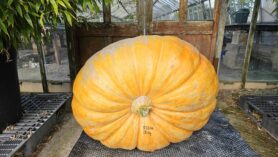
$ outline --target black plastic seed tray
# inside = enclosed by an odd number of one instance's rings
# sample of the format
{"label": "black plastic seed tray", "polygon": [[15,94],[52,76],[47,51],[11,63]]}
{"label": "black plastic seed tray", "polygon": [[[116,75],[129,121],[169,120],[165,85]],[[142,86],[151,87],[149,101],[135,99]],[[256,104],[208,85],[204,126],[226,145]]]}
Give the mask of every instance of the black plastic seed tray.
{"label": "black plastic seed tray", "polygon": [[70,99],[71,95],[66,93],[56,93],[54,94],[30,94],[21,96],[21,102],[23,109],[23,115],[19,122],[7,128],[3,132],[0,136],[0,157],[4,157],[11,156],[20,149],[25,146],[24,152],[24,156],[29,156],[31,153],[33,148],[37,145],[39,141],[45,133],[49,131],[50,126],[55,122],[55,118],[53,118],[58,110],[62,105],[66,103],[66,101]]}
{"label": "black plastic seed tray", "polygon": [[255,121],[258,125],[262,127],[273,137],[277,140],[278,140],[278,96],[244,96],[240,97],[240,106],[244,111],[246,113],[251,117],[251,119]]}

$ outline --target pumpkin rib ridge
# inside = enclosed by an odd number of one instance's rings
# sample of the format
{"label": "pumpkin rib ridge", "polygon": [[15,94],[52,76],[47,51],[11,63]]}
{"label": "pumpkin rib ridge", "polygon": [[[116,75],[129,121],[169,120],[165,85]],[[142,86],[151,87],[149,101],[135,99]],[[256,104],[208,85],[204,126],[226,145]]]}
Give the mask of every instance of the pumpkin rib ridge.
{"label": "pumpkin rib ridge", "polygon": [[178,142],[174,142],[167,138],[169,137],[166,136],[173,136],[171,135],[165,135],[167,134],[165,130],[164,131],[163,127],[159,126],[156,122],[155,124],[155,120],[153,123],[156,128],[162,128],[158,130],[160,131],[160,133],[171,143],[177,143],[184,140],[189,137],[191,136],[193,131],[178,127],[178,126],[173,125],[167,121],[163,119],[159,116],[158,115],[153,113],[153,115],[160,119],[162,121],[163,121],[169,125],[174,128],[177,128],[178,129],[189,133],[189,136],[184,139],[179,140]]}
{"label": "pumpkin rib ridge", "polygon": [[[116,87],[117,90],[120,91],[119,95],[120,93],[121,97],[128,99],[129,99],[130,95],[127,94],[122,88],[118,86],[118,81],[116,81],[114,75],[115,77],[115,74],[111,74],[111,71],[110,73],[108,72],[112,70],[107,70],[107,68],[105,65],[103,68],[102,66],[101,73],[104,75],[106,75],[106,79],[110,81],[113,86]],[[108,93],[112,93],[114,92],[110,92]]]}
{"label": "pumpkin rib ridge", "polygon": [[[113,122],[119,119],[120,119],[130,113],[129,109],[126,109],[121,111],[115,112],[114,113],[122,112],[124,113],[120,116],[108,122],[104,123],[103,122],[100,124],[90,125],[90,127],[96,127],[108,125],[108,124]],[[80,113],[80,109],[76,110],[74,112],[75,115]],[[83,108],[88,109],[83,106],[79,105],[79,107],[85,109]],[[103,114],[112,114],[110,113],[102,113]],[[102,114],[100,113],[102,112],[95,112],[100,114]],[[94,122],[97,123],[101,123],[99,122]],[[90,118],[85,118],[87,119],[91,118],[89,117]]]}
{"label": "pumpkin rib ridge", "polygon": [[[201,122],[202,123],[204,123],[198,127],[200,128],[195,129],[195,131],[197,131],[201,129],[208,123],[209,119],[209,116],[207,119]],[[212,106],[213,110],[207,115],[211,115],[214,110],[214,109],[216,105],[216,101],[215,99],[215,103],[212,103],[213,107]]]}
{"label": "pumpkin rib ridge", "polygon": [[137,133],[137,137],[136,141],[137,140],[136,144],[136,148],[139,144],[139,139],[140,127],[141,121],[140,123],[141,119],[139,116],[138,125],[137,123],[138,127]]}
{"label": "pumpkin rib ridge", "polygon": [[[145,80],[144,81],[145,77],[144,71],[145,72],[144,70],[142,75],[142,70],[138,70],[138,73],[139,71],[141,75],[139,75],[140,77],[138,84],[139,84],[140,90],[140,95],[144,95],[144,82]],[[142,38],[141,40],[145,40],[145,43],[144,45],[146,48],[146,45],[145,44],[147,44],[148,43],[150,39],[146,38]],[[137,63],[139,62],[135,62],[138,64],[136,64],[136,68],[141,69],[139,68],[143,68],[139,66],[142,65]],[[132,49],[135,50],[134,53],[137,59],[138,52],[136,50],[138,49]]]}
{"label": "pumpkin rib ridge", "polygon": [[92,109],[87,107],[86,105],[82,105],[82,104],[79,100],[79,99],[74,96],[75,101],[78,102],[79,106],[78,104],[78,108],[80,105],[81,107],[86,109],[87,110],[98,113],[109,114],[114,113],[121,112],[125,110],[129,110],[131,109],[127,108],[121,110],[110,112],[96,111]]}
{"label": "pumpkin rib ridge", "polygon": [[[194,71],[193,69],[190,76],[189,74],[189,76],[185,78],[185,80],[181,82],[182,83],[176,85],[174,88],[170,89],[162,94],[156,97],[158,97],[168,94],[166,93],[170,93],[178,86],[180,86],[180,84],[184,84],[185,83],[190,79],[192,74],[198,69],[201,63],[201,57],[202,53],[201,55],[198,50],[195,47],[194,52],[195,53],[196,53],[198,57],[198,65],[196,65]],[[193,47],[192,45],[180,39],[179,40],[178,38],[179,42],[184,43],[186,43],[186,46],[184,45],[183,52],[180,53],[187,53],[185,52],[184,51],[185,48],[189,46],[189,47]],[[164,37],[168,39],[166,40],[170,40],[174,41],[174,38],[176,41],[176,37],[172,38],[171,36],[166,36]],[[195,55],[190,54],[190,55],[191,60],[195,58],[193,56]],[[166,79],[168,79],[170,75],[168,75],[168,78]]]}
{"label": "pumpkin rib ridge", "polygon": [[[184,114],[190,113],[199,112],[202,110],[206,110],[209,109],[212,104],[212,103],[214,100],[213,99],[207,104],[209,105],[207,105],[203,108],[189,112],[185,111],[174,111],[162,109],[156,108],[155,109],[159,111],[157,112],[162,111],[163,113],[163,111],[175,113]],[[155,113],[155,111],[153,111],[155,114],[159,116],[158,114],[160,113]],[[197,119],[201,121],[205,119]],[[163,115],[168,116],[166,114]],[[161,118],[165,119],[162,117],[161,117]],[[208,116],[210,116],[209,114]]]}
{"label": "pumpkin rib ridge", "polygon": [[161,45],[157,61],[156,60],[156,64],[154,64],[155,66],[152,77],[150,84],[150,86],[147,92],[146,91],[146,95],[149,95],[152,90],[153,86],[153,81],[156,79],[157,75],[157,71],[158,63],[160,62],[161,58],[162,49],[164,48],[164,41],[160,39],[161,43]]}
{"label": "pumpkin rib ridge", "polygon": [[[108,125],[108,124],[113,122],[125,116],[129,113],[130,113],[129,109],[126,109],[125,113],[121,116],[118,117],[111,121],[106,123],[102,123],[102,125],[86,125],[86,127],[95,127]],[[79,111],[81,110],[79,109],[75,109],[73,112],[73,113],[76,118],[76,115],[81,114],[83,113]],[[79,103],[73,103],[72,106],[73,109],[76,108],[76,104],[77,105],[81,108],[85,108],[83,106],[79,105],[78,104]],[[82,121],[78,121],[81,119],[77,118],[76,119],[79,124],[83,123]],[[83,118],[86,120],[89,118]],[[120,111],[118,112],[122,112],[124,111]],[[106,114],[110,114],[112,113],[108,113]],[[85,126],[84,124],[81,126]],[[76,99],[75,100],[76,102]]]}
{"label": "pumpkin rib ridge", "polygon": [[[110,132],[111,133],[104,138],[100,140],[96,139],[97,138],[93,137],[102,133],[100,131],[98,134],[92,135],[88,135],[91,137],[96,140],[100,141],[104,141],[105,140],[111,136],[112,136],[112,135],[114,132],[115,131],[119,129],[119,128],[123,126],[121,125],[117,125],[116,124],[117,128],[115,128],[113,132]],[[112,122],[113,123],[117,123],[117,121],[123,120],[122,124],[123,123],[125,123],[128,119],[130,116],[130,112],[129,115],[127,114],[124,116],[123,116],[120,118]],[[104,127],[110,124],[111,125],[113,124],[110,123],[104,126],[101,127]],[[91,128],[93,127],[86,127],[90,129]]]}
{"label": "pumpkin rib ridge", "polygon": [[[158,106],[151,106],[154,108],[161,110],[165,110],[170,112],[174,112],[187,113],[194,112],[199,110],[202,109],[202,108],[208,106],[206,105],[204,106],[200,106],[200,108],[197,108],[193,110],[187,111],[181,111],[168,109],[162,108]],[[216,98],[211,98],[211,100],[215,99]]]}
{"label": "pumpkin rib ridge", "polygon": [[[171,124],[168,119],[167,121],[165,118],[163,118],[157,114],[153,113],[162,120],[172,125],[173,126],[175,126],[177,128],[188,131],[189,132],[193,132],[197,130],[199,129],[193,129],[183,128],[179,126]],[[194,122],[196,126],[205,122],[207,119],[203,119],[205,120],[197,120],[197,123],[195,120]],[[203,127],[202,125],[201,127]]]}
{"label": "pumpkin rib ridge", "polygon": [[[136,54],[135,47],[133,44],[131,47],[131,55],[132,53],[131,58],[133,64],[134,72],[133,76],[134,75],[135,75],[136,81],[138,83],[136,83],[138,91],[138,93],[139,95],[137,96],[141,95],[142,91],[141,86],[141,81],[139,77],[139,73],[138,75],[139,71],[137,65],[138,65],[137,60]],[[139,36],[138,39],[140,39]]]}
{"label": "pumpkin rib ridge", "polygon": [[138,80],[138,70],[136,64],[137,66],[137,62],[135,54],[134,45],[131,47],[131,52],[129,52],[133,55],[131,55],[131,59],[133,64],[132,64],[134,69],[134,73],[136,81],[137,90],[138,88],[139,92],[138,90],[139,96],[142,92],[141,91],[141,86],[140,88],[139,81],[141,80]]}
{"label": "pumpkin rib ridge", "polygon": [[[121,116],[120,116],[114,120],[113,121],[119,120],[120,119],[130,113],[128,112],[126,113]],[[106,122],[108,123],[104,123],[100,125],[95,125],[96,127],[100,126],[104,126],[109,124],[110,123],[112,122]],[[128,109],[127,108],[127,110],[128,110]]]}
{"label": "pumpkin rib ridge", "polygon": [[[132,125],[132,120],[134,118],[134,115],[131,114],[126,120],[126,121],[123,122],[124,125],[122,125],[114,131],[114,133],[111,136],[109,136],[106,138],[105,139],[101,140],[101,143],[107,146],[107,147],[110,147],[110,148],[122,148],[121,146],[116,146],[116,147],[113,146],[111,147],[110,145],[117,145],[117,143],[120,143],[120,141],[125,140],[124,137],[128,131],[128,129]],[[128,125],[128,127],[126,128],[125,133],[122,133],[121,137],[122,136],[121,138],[118,139],[118,141],[117,141],[116,142],[114,141],[114,143],[113,144],[110,143],[108,145],[103,142],[107,141],[108,139],[111,138],[113,135],[115,135],[121,128],[124,127],[124,125]],[[127,123],[127,121],[130,121],[129,124],[124,124]]]}
{"label": "pumpkin rib ridge", "polygon": [[[204,108],[195,109],[197,110],[187,111],[182,111],[172,110],[156,107],[158,106],[152,106],[152,108],[155,108],[157,110],[161,110],[169,112],[180,113],[185,113],[183,114],[189,113],[196,112]],[[207,105],[203,107],[208,107],[208,105]],[[213,100],[212,98],[211,100]]]}
{"label": "pumpkin rib ridge", "polygon": [[[141,70],[145,68],[143,63],[140,62],[139,63],[137,58],[140,57],[141,52],[139,53],[138,54],[138,49],[135,47],[141,46],[147,49],[148,49],[148,44],[150,44],[151,43],[153,39],[151,38],[147,38],[143,36],[139,36],[137,42],[137,43],[132,46],[132,51],[131,51],[133,55],[132,54],[133,58],[132,59],[134,63],[135,67],[136,71],[135,69],[136,78],[138,78],[137,81],[137,83],[139,87],[139,94],[142,95],[146,95],[146,89],[144,89],[145,81],[146,81],[145,78],[146,72],[145,70]],[[141,66],[142,65],[144,66]]]}
{"label": "pumpkin rib ridge", "polygon": [[[170,125],[172,126],[179,129],[178,129],[185,130],[189,132],[191,132],[191,130],[188,130],[180,127],[181,127],[171,124],[171,122],[168,121],[168,120],[166,120],[160,116],[159,114],[152,112],[152,114],[159,118],[160,120],[164,121]],[[154,121],[154,122],[156,122]],[[156,124],[156,123],[155,124]]]}
{"label": "pumpkin rib ridge", "polygon": [[[134,95],[138,95],[136,88],[135,90],[131,87],[135,85],[135,83],[131,85],[127,83],[128,81],[125,77],[121,78],[122,77],[117,77],[123,74],[118,71],[111,70],[116,79],[117,83],[117,85],[116,86],[122,90],[128,97],[129,101],[133,99],[134,99]],[[123,44],[123,49],[122,47],[121,51],[125,51],[126,52],[121,54],[124,55],[120,58],[127,61],[129,57],[130,57],[132,53],[126,53],[129,52],[133,49],[131,48],[133,47],[126,45],[126,44],[127,43]],[[133,62],[128,63],[132,65],[133,66],[128,66],[127,71],[128,73],[133,72],[135,67]],[[136,76],[133,75],[132,79],[134,79],[133,81],[137,82],[137,80]],[[118,86],[121,86],[123,84],[125,84],[125,89],[124,87],[122,88]],[[107,67],[109,71],[110,70],[109,67],[113,67],[113,65],[111,65]],[[117,62],[120,64],[121,64],[122,61],[121,60]],[[134,42],[133,40],[132,45]],[[120,80],[123,79],[122,81]],[[138,86],[137,89],[139,88]]]}
{"label": "pumpkin rib ridge", "polygon": [[[74,84],[73,96],[74,95],[79,95],[75,92],[79,91],[83,91],[82,92],[86,91],[90,91],[88,87],[89,86],[86,86],[84,82],[89,83],[93,85],[94,88],[98,88],[97,89],[93,91],[95,92],[101,96],[105,99],[107,99],[107,95],[104,95],[104,93],[114,94],[112,95],[115,97],[112,102],[115,103],[130,103],[127,98],[126,98],[120,94],[116,94],[111,91],[111,89],[104,91],[105,90],[96,83],[97,82],[92,81],[92,79],[88,81],[86,80],[84,81],[84,77],[85,78],[88,76],[84,74],[84,70],[85,71],[88,69],[83,69],[81,74],[77,75],[83,78],[77,78]],[[115,98],[122,100],[123,101],[116,100]],[[78,84],[78,88],[77,86]],[[89,93],[88,95],[90,95]]]}
{"label": "pumpkin rib ridge", "polygon": [[[202,112],[206,111],[209,112],[205,118],[201,119],[196,119],[195,123],[196,122],[197,123],[201,123],[207,120],[207,118],[208,120],[210,116],[212,112],[213,112],[216,105],[216,99],[212,99],[211,102],[207,103],[210,105],[206,105],[206,107],[197,111],[194,112],[201,112],[202,115]],[[157,114],[154,110],[154,112],[151,112],[163,120],[171,124],[171,121],[168,120],[163,117],[162,118],[158,112]],[[181,129],[183,129],[187,130],[189,129],[182,128],[176,125],[173,125]],[[195,130],[189,130],[192,131],[197,131]],[[165,115],[166,117],[168,116],[166,115]]]}
{"label": "pumpkin rib ridge", "polygon": [[195,73],[196,70],[200,67],[201,63],[201,58],[199,53],[198,61],[199,59],[198,65],[194,68],[196,69],[192,70],[191,75],[190,75],[183,80],[185,81],[183,81],[179,84],[175,86],[175,89],[174,86],[171,90],[170,88],[169,91],[163,93],[157,96],[156,94],[153,99],[156,99],[157,97],[161,97],[174,91],[177,90],[177,88],[176,90],[177,86],[184,86],[182,85],[186,84],[187,81],[191,78],[192,78]]}
{"label": "pumpkin rib ridge", "polygon": [[[88,77],[87,75],[89,75],[90,78],[91,77],[93,76],[90,76],[90,72],[92,71],[96,71],[91,67],[94,67],[94,62],[91,62],[91,64],[88,63],[90,68],[85,69],[85,72],[83,72],[83,76],[87,76],[82,78],[84,79],[79,81],[82,81],[82,84],[85,84],[85,82],[91,83],[94,87],[94,89],[97,88],[99,94],[108,93],[114,95],[114,96],[119,98],[120,99],[125,99],[126,102],[129,99],[127,98],[126,98],[125,94],[120,92],[121,93],[116,93],[112,91],[113,90],[109,88],[108,91],[106,88],[106,90],[102,87],[98,84],[100,83],[94,81],[94,79],[89,79],[83,80]],[[106,72],[103,72],[101,73],[105,73],[107,79],[108,79],[112,82],[111,78],[108,76],[107,76]],[[83,89],[85,86],[85,88],[88,87],[84,85]],[[115,84],[114,81],[113,84]],[[119,89],[120,88],[116,87],[117,88]],[[107,97],[106,94],[105,97]],[[105,71],[104,69],[103,71]]]}
{"label": "pumpkin rib ridge", "polygon": [[[159,149],[167,147],[167,146],[171,144],[170,143],[169,139],[165,136],[163,132],[161,132],[161,129],[157,129],[161,127],[157,127],[154,120],[153,122],[152,122],[152,123],[155,129],[156,128],[158,131],[162,136],[161,138],[163,138],[167,140],[169,142],[168,145],[164,146],[160,148],[157,148]],[[151,119],[152,119],[150,115],[149,117]],[[156,149],[156,150],[157,150],[158,149]]]}
{"label": "pumpkin rib ridge", "polygon": [[[126,98],[131,96],[122,89],[122,88],[117,85],[118,83],[118,81],[115,81],[114,72],[113,74],[109,73],[112,70],[110,69],[106,69],[110,67],[109,66],[105,60],[103,60],[104,57],[108,57],[106,56],[97,56],[94,58],[101,60],[98,62],[105,63],[98,71],[94,70],[98,73],[101,73],[105,78],[105,80],[109,81],[113,86],[112,88],[110,87],[108,92],[111,94],[111,92],[114,96],[116,94],[112,92],[114,86],[119,92],[120,93],[116,96],[127,99],[129,98]],[[87,64],[89,64],[89,67],[95,67],[96,62],[94,61],[91,62]],[[94,84],[99,88],[103,89],[99,86],[99,83]],[[88,73],[94,69],[89,68],[91,69],[85,69],[89,72]],[[102,53],[101,54],[101,50],[99,54],[104,55],[108,55],[108,54]],[[112,54],[110,54],[110,55],[114,55]],[[112,57],[114,56],[109,56]]]}
{"label": "pumpkin rib ridge", "polygon": [[[137,147],[138,137],[138,133],[139,129],[138,131],[139,127],[137,123],[137,125],[137,130],[135,131],[134,129],[133,132],[134,130],[133,135],[133,139],[135,140],[133,144],[134,144],[132,148],[122,147],[123,146],[116,147],[119,148],[131,150]],[[128,128],[127,129],[126,131],[127,133],[130,127],[134,127],[135,124],[136,126],[136,124],[133,123],[133,122],[135,118],[138,119],[138,123],[140,118],[139,116],[138,118],[138,115],[131,114],[132,118],[132,122],[130,123]],[[121,141],[125,139],[123,135],[123,137]],[[124,136],[126,134],[125,132]]]}
{"label": "pumpkin rib ridge", "polygon": [[105,69],[107,68],[107,67],[103,70],[107,72],[106,73],[115,86],[119,90],[124,93],[124,94],[127,98],[128,99],[132,99],[132,96],[127,93],[126,92],[121,86],[120,88],[120,84],[121,84],[119,80],[118,79],[117,75],[115,71],[110,69],[110,70]]}
{"label": "pumpkin rib ridge", "polygon": [[[206,59],[201,53],[200,55],[199,51],[197,51],[199,55],[198,56],[198,64],[194,70],[193,70],[191,74],[193,74],[189,76],[188,79],[187,79],[177,86],[183,87],[181,86],[184,86],[187,82],[187,81],[195,75],[197,70],[199,69],[203,61],[204,63],[205,61],[205,65],[207,65],[207,61],[204,60]],[[174,89],[170,91],[162,94],[163,95],[157,96],[160,97],[165,96],[165,95],[170,93],[174,91],[175,90],[177,90],[177,87],[174,87],[176,88],[172,88]],[[208,85],[210,85],[209,83]]]}
{"label": "pumpkin rib ridge", "polygon": [[[211,88],[211,84],[216,81],[217,81],[217,78],[212,78],[209,83],[205,84],[208,85],[203,87],[205,92],[207,90],[209,89],[207,88]],[[162,103],[157,103],[153,105],[155,106],[153,107],[157,107],[156,108],[164,110],[164,108],[161,108],[159,104],[164,104]],[[193,112],[200,109],[201,108],[205,106],[200,106],[200,108],[196,108],[195,110],[188,111],[191,112],[193,111]],[[169,109],[166,109],[169,111],[180,112],[180,111],[173,110]],[[192,76],[194,76],[196,74],[197,75],[195,72]],[[215,99],[215,97],[210,98],[213,99]],[[183,85],[185,84],[181,85],[179,86],[185,86]],[[185,112],[187,111],[183,111],[181,112]],[[187,79],[186,83],[188,81]],[[183,104],[181,103],[180,103],[181,105]],[[210,99],[209,102],[211,101]],[[177,90],[176,88],[175,90]],[[173,92],[172,90],[171,92]],[[164,95],[166,95],[165,93]],[[162,94],[161,96],[163,96]]]}
{"label": "pumpkin rib ridge", "polygon": [[[152,41],[156,39],[161,41],[161,39],[156,37],[152,37],[148,38],[144,36],[139,36],[137,42],[137,44],[133,45],[131,53],[132,51],[133,57],[132,59],[134,63],[136,70],[135,72],[137,76],[138,80],[138,84],[140,91],[140,95],[147,95],[147,94],[146,90],[150,90],[144,88],[146,82],[149,83],[145,78],[146,73],[143,72],[145,72],[144,69],[142,74],[142,70],[137,70],[140,69],[140,65],[143,64],[139,62],[139,64],[138,65],[137,56],[140,53],[138,53],[136,48],[135,47],[140,45],[145,48],[148,49],[149,44],[153,42]],[[138,76],[138,73],[141,74],[139,78]],[[151,70],[152,75],[154,74],[153,70],[152,72]]]}
{"label": "pumpkin rib ridge", "polygon": [[[155,136],[157,136],[157,138],[161,138],[159,140],[165,143],[164,144],[166,144],[166,145],[162,145],[163,143],[159,143],[157,142],[158,140],[156,139],[152,139],[154,138],[149,139],[150,137],[154,137],[153,136],[145,137],[148,139],[148,143],[144,143],[146,144],[150,144],[148,146],[150,147],[146,148],[142,148],[145,146],[141,147],[143,146],[139,144],[139,142],[140,140],[142,144],[143,142],[146,139],[141,137],[140,139],[138,138],[137,148],[140,150],[145,151],[154,151],[165,147],[169,145],[170,143],[167,138],[165,138],[163,134],[157,129],[154,129],[154,132],[155,130],[157,134],[152,134]],[[148,124],[153,127],[154,127],[154,122],[150,121],[150,117],[149,116],[147,117],[143,117],[149,119],[145,121],[147,121],[152,124]],[[142,119],[140,117],[140,122],[139,126],[140,126],[141,122]],[[139,134],[141,130],[139,128]],[[142,127],[138,127],[142,129],[143,129]],[[160,136],[158,136],[156,135],[160,134]],[[139,137],[139,135],[137,136]]]}
{"label": "pumpkin rib ridge", "polygon": [[127,104],[125,105],[128,105],[124,108],[120,109],[116,111],[107,112],[94,110],[95,109],[90,108],[86,105],[84,105],[83,101],[81,101],[78,97],[74,96],[79,103],[80,106],[82,106],[87,109],[95,112],[107,113],[111,113],[118,112],[123,110],[128,109],[128,107],[131,105]]}
{"label": "pumpkin rib ridge", "polygon": [[[86,108],[96,112],[108,113],[112,113],[120,111],[125,109],[129,107],[129,104],[127,103],[113,103],[113,106],[109,106],[109,108],[106,107],[105,111],[104,108],[100,108],[104,105],[108,103],[106,102],[96,102],[95,100],[91,100],[94,101],[90,103],[90,105],[87,104],[89,103],[84,103],[84,101],[77,97],[76,98],[80,103],[81,105],[86,107]],[[113,108],[117,107],[117,110],[116,110]],[[112,107],[114,110],[111,110]],[[92,99],[91,97],[90,99]]]}
{"label": "pumpkin rib ridge", "polygon": [[[94,89],[97,87],[99,89],[93,90],[99,95],[106,99],[108,98],[111,99],[111,97],[109,97],[109,96],[105,94],[104,96],[104,93],[106,93],[106,91],[104,91],[101,89],[96,85],[94,85]],[[114,95],[114,96],[119,98],[117,99],[121,99],[124,101],[120,101],[113,99],[111,100],[115,103],[130,103],[130,100],[129,99],[124,97],[125,96],[120,97],[119,95]],[[80,86],[84,89],[89,89],[83,82]],[[110,94],[113,92],[109,93],[111,92],[108,93]]]}

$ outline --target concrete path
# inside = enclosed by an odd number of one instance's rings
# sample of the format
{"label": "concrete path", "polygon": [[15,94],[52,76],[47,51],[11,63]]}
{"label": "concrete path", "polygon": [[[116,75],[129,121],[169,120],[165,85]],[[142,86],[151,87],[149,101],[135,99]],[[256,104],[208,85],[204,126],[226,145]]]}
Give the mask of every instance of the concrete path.
{"label": "concrete path", "polygon": [[51,139],[47,141],[48,142],[44,144],[42,148],[38,153],[34,154],[34,156],[43,157],[67,157],[69,154],[72,148],[78,139],[82,131],[82,129],[77,123],[73,117],[71,113],[66,113],[63,119],[61,125],[60,123],[58,129],[51,135]]}

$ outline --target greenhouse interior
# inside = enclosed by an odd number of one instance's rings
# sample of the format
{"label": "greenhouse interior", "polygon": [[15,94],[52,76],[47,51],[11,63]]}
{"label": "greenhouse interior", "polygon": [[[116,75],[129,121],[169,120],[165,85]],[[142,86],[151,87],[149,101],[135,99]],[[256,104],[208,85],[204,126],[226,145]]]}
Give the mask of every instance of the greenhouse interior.
{"label": "greenhouse interior", "polygon": [[278,0],[45,0],[37,1],[7,0],[0,3],[0,69],[3,73],[0,78],[0,157],[96,157],[100,156],[131,157],[203,156],[212,157],[232,156],[243,157],[278,157]]}

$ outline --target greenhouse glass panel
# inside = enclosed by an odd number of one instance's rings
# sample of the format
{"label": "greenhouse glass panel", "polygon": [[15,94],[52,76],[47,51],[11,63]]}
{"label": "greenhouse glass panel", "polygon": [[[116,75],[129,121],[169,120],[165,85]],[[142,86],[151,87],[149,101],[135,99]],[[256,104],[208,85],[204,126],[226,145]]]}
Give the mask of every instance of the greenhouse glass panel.
{"label": "greenhouse glass panel", "polygon": [[[47,41],[45,41],[42,47],[43,59],[45,64],[46,76],[48,82],[70,82],[70,77],[67,46],[65,28],[63,24],[57,28],[55,32],[51,32],[49,37]],[[17,66],[18,70],[19,80],[25,82],[41,82],[41,77],[39,61],[39,56],[38,52],[40,49],[33,40],[31,43],[21,43],[18,49],[18,62]]]}
{"label": "greenhouse glass panel", "polygon": [[221,53],[219,73],[219,78],[221,81],[232,82],[237,81],[241,81],[242,70],[244,59],[245,52],[248,35],[248,31],[237,30],[239,31],[225,31],[223,46],[222,52]]}
{"label": "greenhouse glass panel", "polygon": [[254,42],[253,49],[250,61],[248,75],[247,80],[250,81],[277,81],[278,79],[278,32],[273,32],[263,31],[261,32],[256,32],[256,34]]}
{"label": "greenhouse glass panel", "polygon": [[112,22],[135,22],[137,21],[136,16],[136,1],[134,0],[114,0],[111,5],[111,18]]}
{"label": "greenhouse glass panel", "polygon": [[41,82],[41,77],[39,63],[39,59],[38,50],[37,46],[33,40],[31,43],[20,43],[17,50],[18,54],[17,58],[17,62],[18,76],[20,81],[27,82]]}
{"label": "greenhouse glass panel", "polygon": [[198,21],[213,20],[213,11],[215,0],[188,0],[187,18],[188,21]]}
{"label": "greenhouse glass panel", "polygon": [[45,67],[46,71],[47,81],[50,82],[70,82],[70,77],[68,55],[67,47],[66,34],[64,25],[60,25],[56,30],[56,31],[51,33],[49,40],[44,44],[43,49]]}
{"label": "greenhouse glass panel", "polygon": [[180,1],[178,0],[153,0],[153,20],[156,21],[166,21],[164,20],[171,21],[178,21],[179,19],[179,7]]}

